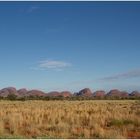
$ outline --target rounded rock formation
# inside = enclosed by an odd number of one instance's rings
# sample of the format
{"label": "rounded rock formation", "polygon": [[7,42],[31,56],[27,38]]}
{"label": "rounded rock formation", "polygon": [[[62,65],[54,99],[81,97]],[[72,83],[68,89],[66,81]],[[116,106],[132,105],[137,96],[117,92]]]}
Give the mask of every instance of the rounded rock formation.
{"label": "rounded rock formation", "polygon": [[54,91],[52,91],[48,93],[47,92],[46,96],[55,97],[61,96],[60,92]]}
{"label": "rounded rock formation", "polygon": [[61,94],[63,97],[71,97],[72,95],[72,93],[68,91],[62,91]]}
{"label": "rounded rock formation", "polygon": [[16,88],[12,87],[9,87],[2,89],[0,93],[0,96],[5,97],[9,96],[7,95],[13,95],[11,94],[18,96],[18,92],[17,92]]}
{"label": "rounded rock formation", "polygon": [[105,95],[105,91],[101,90],[94,92],[93,95],[95,97],[104,97]]}
{"label": "rounded rock formation", "polygon": [[25,97],[30,95],[27,94],[28,90],[24,88],[20,89],[17,91],[20,97]]}
{"label": "rounded rock formation", "polygon": [[125,91],[122,91],[121,93],[121,97],[124,98],[125,98],[129,97],[129,93]]}
{"label": "rounded rock formation", "polygon": [[37,97],[45,96],[45,93],[39,90],[31,90],[26,93],[30,96],[39,96]]}
{"label": "rounded rock formation", "polygon": [[130,96],[135,97],[140,97],[140,92],[136,91],[133,91],[130,95]]}
{"label": "rounded rock formation", "polygon": [[77,93],[76,92],[76,96],[80,96],[91,97],[92,95],[92,93],[90,89],[88,88],[84,88],[86,89],[83,89]]}
{"label": "rounded rock formation", "polygon": [[114,90],[110,90],[107,94],[107,96],[114,97],[121,97],[121,91],[120,91],[116,89],[112,89]]}

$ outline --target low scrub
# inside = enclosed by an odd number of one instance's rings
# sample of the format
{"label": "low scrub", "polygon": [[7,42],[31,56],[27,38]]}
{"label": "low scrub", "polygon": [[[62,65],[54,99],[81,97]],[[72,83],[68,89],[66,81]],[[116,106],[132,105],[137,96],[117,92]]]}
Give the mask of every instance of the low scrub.
{"label": "low scrub", "polygon": [[108,126],[120,126],[132,124],[135,125],[136,123],[137,122],[127,119],[120,120],[118,119],[113,119],[109,122]]}

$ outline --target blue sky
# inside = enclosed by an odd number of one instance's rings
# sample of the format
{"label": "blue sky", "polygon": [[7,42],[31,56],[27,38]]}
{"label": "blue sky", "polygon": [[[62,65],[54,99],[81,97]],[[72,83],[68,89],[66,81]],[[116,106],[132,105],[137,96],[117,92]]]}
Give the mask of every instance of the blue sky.
{"label": "blue sky", "polygon": [[64,90],[77,91],[83,88],[88,87],[95,91],[99,89],[108,90],[116,88],[129,91],[136,90],[140,90],[140,31],[140,2],[0,2],[0,79],[0,88],[10,86],[14,86],[18,89],[24,87],[30,89],[37,88],[45,91],[58,90]]}

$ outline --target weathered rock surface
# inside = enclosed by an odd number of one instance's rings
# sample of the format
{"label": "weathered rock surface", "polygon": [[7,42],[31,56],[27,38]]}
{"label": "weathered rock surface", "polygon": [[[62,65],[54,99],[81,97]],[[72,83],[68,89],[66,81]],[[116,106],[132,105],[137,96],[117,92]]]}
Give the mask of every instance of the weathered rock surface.
{"label": "weathered rock surface", "polygon": [[31,90],[26,93],[30,96],[36,96],[41,97],[39,96],[43,96],[47,95],[43,92],[39,90]]}
{"label": "weathered rock surface", "polygon": [[72,93],[68,91],[62,91],[61,94],[63,97],[71,97],[72,95]]}
{"label": "weathered rock surface", "polygon": [[46,96],[50,96],[55,97],[61,96],[60,92],[54,91],[47,93]]}
{"label": "weathered rock surface", "polygon": [[105,95],[105,91],[101,90],[94,92],[93,95],[95,97],[104,97]]}
{"label": "weathered rock surface", "polygon": [[0,92],[0,96],[3,97],[7,97],[7,96],[12,94],[18,96],[19,95],[16,89],[17,88],[11,87],[6,87],[8,88],[3,88]]}
{"label": "weathered rock surface", "polygon": [[134,92],[130,93],[130,96],[136,97],[140,97],[140,92],[136,91],[132,91]]}
{"label": "weathered rock surface", "polygon": [[116,89],[112,89],[114,90],[110,90],[106,95],[106,96],[117,97],[121,97],[121,91],[120,91]]}
{"label": "weathered rock surface", "polygon": [[24,88],[23,88],[21,89],[20,89],[17,91],[19,95],[19,97],[23,97],[28,96],[27,91],[28,93],[28,90]]}
{"label": "weathered rock surface", "polygon": [[84,88],[86,89],[83,89],[74,95],[79,96],[91,97],[92,95],[92,93],[90,89],[88,88]]}
{"label": "weathered rock surface", "polygon": [[129,96],[129,93],[125,91],[122,91],[121,93],[121,97],[125,97],[124,98]]}

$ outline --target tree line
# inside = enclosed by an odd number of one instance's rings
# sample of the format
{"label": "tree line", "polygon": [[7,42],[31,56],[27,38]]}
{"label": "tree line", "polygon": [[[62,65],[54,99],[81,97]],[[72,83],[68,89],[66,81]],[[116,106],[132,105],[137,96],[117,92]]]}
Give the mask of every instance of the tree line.
{"label": "tree line", "polygon": [[33,96],[19,97],[13,94],[10,94],[6,97],[0,97],[0,100],[6,100],[17,101],[15,100],[19,101],[34,100],[43,100],[47,101],[54,100],[63,100],[74,101],[79,100],[77,101],[88,100],[140,100],[140,97],[132,96],[125,97],[113,96],[96,97],[95,96],[91,97],[81,96],[73,96],[69,97],[59,96],[44,96],[46,97],[42,96]]}

